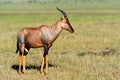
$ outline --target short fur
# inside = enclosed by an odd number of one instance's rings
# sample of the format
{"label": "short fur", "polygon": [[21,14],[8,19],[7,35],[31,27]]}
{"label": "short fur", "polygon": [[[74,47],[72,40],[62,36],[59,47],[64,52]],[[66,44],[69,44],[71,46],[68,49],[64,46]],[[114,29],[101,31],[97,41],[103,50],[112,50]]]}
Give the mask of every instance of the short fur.
{"label": "short fur", "polygon": [[36,28],[24,28],[20,30],[17,34],[17,45],[16,54],[19,50],[19,57],[20,61],[19,66],[19,73],[21,69],[21,63],[23,63],[23,74],[25,71],[25,57],[29,51],[31,47],[32,48],[37,48],[44,47],[44,51],[42,63],[41,70],[42,74],[44,74],[44,72],[43,68],[45,63],[46,63],[46,75],[48,72],[48,53],[49,49],[52,45],[53,43],[57,38],[63,29],[64,29],[72,33],[74,32],[74,30],[71,25],[67,17],[66,13],[58,8],[56,9],[58,10],[63,14],[63,18],[60,19],[53,25],[51,27],[46,25],[42,25]]}

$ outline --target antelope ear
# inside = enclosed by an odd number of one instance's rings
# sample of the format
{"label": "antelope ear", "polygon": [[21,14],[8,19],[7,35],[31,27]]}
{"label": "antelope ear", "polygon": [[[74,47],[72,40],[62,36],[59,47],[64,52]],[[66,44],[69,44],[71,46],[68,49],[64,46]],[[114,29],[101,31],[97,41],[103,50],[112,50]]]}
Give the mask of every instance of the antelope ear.
{"label": "antelope ear", "polygon": [[61,21],[65,20],[63,19],[65,18],[61,17]]}
{"label": "antelope ear", "polygon": [[62,16],[61,19],[62,20],[66,17]]}

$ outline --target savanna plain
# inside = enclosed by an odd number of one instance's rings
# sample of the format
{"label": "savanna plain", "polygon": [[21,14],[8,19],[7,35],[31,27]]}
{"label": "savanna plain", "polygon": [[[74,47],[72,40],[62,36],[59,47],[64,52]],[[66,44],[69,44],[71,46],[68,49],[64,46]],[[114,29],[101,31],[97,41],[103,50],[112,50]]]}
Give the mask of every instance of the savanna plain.
{"label": "savanna plain", "polygon": [[[50,75],[46,76],[41,75],[40,70],[42,60],[43,52],[43,48],[37,49],[31,49],[29,53],[26,57],[26,66],[27,72],[24,74],[18,74],[17,72],[19,60],[18,58],[18,54],[15,54],[16,46],[16,35],[18,31],[24,27],[37,27],[43,24],[50,25],[50,26],[53,24],[62,17],[61,13],[59,13],[56,9],[51,7],[52,10],[45,10],[41,9],[39,10],[27,9],[25,10],[13,9],[5,10],[8,8],[3,7],[3,11],[1,7],[0,9],[0,80],[120,80],[120,10],[118,9],[110,9],[108,10],[105,8],[99,10],[95,9],[90,10],[80,9],[81,10],[77,9],[76,10],[72,9],[64,9],[66,7],[62,7],[68,15],[69,20],[75,31],[73,34],[70,33],[64,30],[60,35],[51,48],[50,47],[49,54],[49,74]],[[9,3],[5,5],[11,6],[13,5],[8,5]],[[29,4],[34,6],[35,2],[34,4]],[[19,3],[15,3],[15,5],[17,4]],[[18,4],[21,5],[23,4]]]}

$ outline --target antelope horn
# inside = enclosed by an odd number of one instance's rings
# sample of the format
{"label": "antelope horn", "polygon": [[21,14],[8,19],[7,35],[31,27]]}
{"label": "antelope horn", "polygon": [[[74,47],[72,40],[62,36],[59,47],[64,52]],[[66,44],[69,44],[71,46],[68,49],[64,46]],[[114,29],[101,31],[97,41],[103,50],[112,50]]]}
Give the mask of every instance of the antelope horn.
{"label": "antelope horn", "polygon": [[57,7],[56,7],[58,11],[60,11],[63,15],[64,18],[68,17],[67,16],[67,14],[62,10]]}

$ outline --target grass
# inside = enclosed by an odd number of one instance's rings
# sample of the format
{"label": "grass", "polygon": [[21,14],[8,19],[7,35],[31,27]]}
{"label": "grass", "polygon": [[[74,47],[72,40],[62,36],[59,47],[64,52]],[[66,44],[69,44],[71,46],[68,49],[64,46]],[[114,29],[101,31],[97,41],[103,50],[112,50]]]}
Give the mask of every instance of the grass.
{"label": "grass", "polygon": [[[70,80],[80,80],[78,79],[87,80],[96,80],[94,79],[101,80],[117,80],[120,78],[119,75],[120,64],[119,63],[120,58],[119,57],[120,49],[119,51],[120,40],[119,33],[120,35],[119,28],[120,17],[119,14],[110,13],[106,14],[100,13],[101,14],[95,13],[97,14],[85,13],[86,14],[80,13],[82,14],[76,13],[70,13],[69,16],[70,21],[73,26],[75,30],[75,34],[70,34],[69,32],[63,31],[59,38],[57,39],[52,47],[49,52],[49,73],[48,80],[59,80],[63,79]],[[16,44],[16,35],[17,31],[26,26],[36,27],[42,24],[45,24],[50,25],[60,18],[59,12],[58,14],[50,13],[52,14],[31,14],[25,13],[27,14],[0,14],[0,29],[1,35],[0,44],[0,56],[1,60],[0,67],[0,77],[2,80],[7,79],[30,79],[28,80],[37,79],[44,79],[46,80],[46,77],[42,76],[39,71],[41,63],[43,51],[43,49],[31,49],[30,54],[27,55],[27,61],[26,65],[27,69],[27,73],[19,75],[17,72],[18,64],[18,55],[15,54]],[[113,54],[103,55],[102,52],[107,50],[114,49],[115,51]]]}
{"label": "grass", "polygon": [[44,2],[45,0],[42,2],[44,3],[39,2],[35,3],[27,3],[26,1],[22,2],[17,2],[13,0],[12,1],[12,3],[0,3],[0,10],[3,11],[9,10],[10,11],[17,11],[15,10],[20,11],[26,10],[24,11],[29,10],[38,10],[36,11],[43,10],[52,10],[56,7],[59,7],[64,9],[75,10],[102,10],[100,9],[104,10],[102,9],[107,10],[112,10],[110,9],[115,10],[115,9],[119,10],[120,8],[119,6],[120,2],[120,1],[116,0],[118,1],[110,0],[75,0],[77,1],[73,0],[69,1],[63,0],[59,0],[59,2],[52,2],[48,0],[48,1],[46,0],[45,4]]}
{"label": "grass", "polygon": [[49,51],[49,73],[48,77],[44,76],[43,77],[39,71],[41,66],[42,57],[43,53],[43,48],[39,49],[31,49],[29,54],[26,56],[27,58],[26,64],[27,72],[26,74],[19,74],[17,73],[18,65],[18,54],[15,54],[16,46],[16,35],[19,30],[24,27],[36,27],[42,24],[52,25],[53,24],[59,19],[61,18],[61,14],[58,12],[54,10],[49,11],[43,10],[30,12],[28,9],[27,11],[21,10],[19,14],[16,8],[15,11],[8,11],[11,9],[3,11],[2,9],[0,12],[0,66],[0,79],[3,80],[119,80],[120,78],[120,62],[119,64],[120,58],[120,34],[120,26],[120,19],[119,10],[104,10],[106,9],[100,10],[76,10],[69,10],[67,9],[68,16],[70,21],[72,25],[75,30],[75,33],[71,34],[67,31],[63,31],[59,37],[55,42]]}

